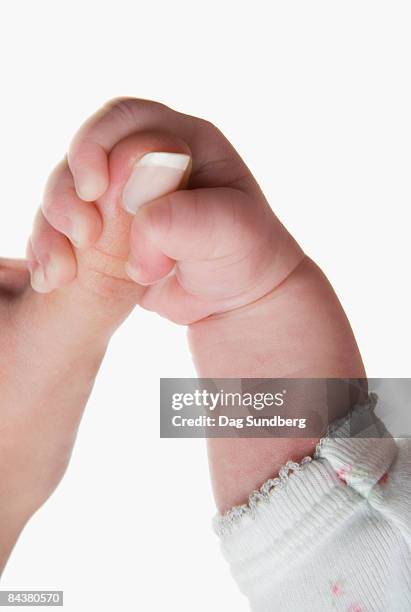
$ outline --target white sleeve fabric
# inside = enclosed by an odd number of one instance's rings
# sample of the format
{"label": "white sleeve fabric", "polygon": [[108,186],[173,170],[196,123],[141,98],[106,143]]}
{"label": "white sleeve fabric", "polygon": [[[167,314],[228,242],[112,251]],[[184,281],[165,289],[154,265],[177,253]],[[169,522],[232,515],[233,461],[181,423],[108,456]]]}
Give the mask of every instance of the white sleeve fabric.
{"label": "white sleeve fabric", "polygon": [[[248,504],[234,508],[224,515],[217,516],[214,524],[221,541],[223,552],[231,567],[233,576],[255,612],[309,612],[334,611],[357,612],[411,612],[411,439],[394,440],[374,413],[375,396],[371,397],[366,406],[356,408],[349,417],[334,424],[331,434],[321,440],[312,459],[307,457],[299,464],[290,461],[281,469],[279,477],[268,481],[250,496]],[[353,420],[368,418],[366,433],[362,431],[361,437],[350,437]]]}

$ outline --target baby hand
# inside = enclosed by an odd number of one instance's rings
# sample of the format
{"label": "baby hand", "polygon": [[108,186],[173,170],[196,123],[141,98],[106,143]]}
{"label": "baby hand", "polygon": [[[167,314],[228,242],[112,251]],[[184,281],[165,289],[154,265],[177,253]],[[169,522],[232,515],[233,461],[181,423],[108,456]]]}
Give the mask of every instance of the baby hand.
{"label": "baby hand", "polygon": [[[45,292],[75,281],[97,293],[122,296],[129,293],[144,306],[180,323],[191,323],[212,315],[244,306],[259,299],[280,285],[304,259],[303,252],[273,213],[247,166],[218,129],[207,121],[178,113],[160,104],[141,100],[126,99],[113,102],[85,124],[73,141],[68,158],[54,173],[46,190],[42,211],[38,216],[29,248],[33,288]],[[147,289],[131,288],[130,278]]]}
{"label": "baby hand", "polygon": [[[190,338],[199,373],[209,376],[287,376],[354,377],[363,375],[362,362],[347,318],[331,286],[319,268],[309,259],[274,214],[247,166],[221,132],[207,121],[179,113],[159,103],[133,99],[120,99],[109,104],[82,126],[70,147],[68,162],[59,168],[47,187],[44,203],[31,240],[32,252],[36,258],[59,262],[46,275],[38,275],[32,271],[32,285],[45,292],[69,282],[61,296],[76,294],[76,307],[93,317],[106,317],[114,329],[136,302],[176,322],[190,325]],[[214,347],[223,341],[235,343],[236,360],[227,358]]]}

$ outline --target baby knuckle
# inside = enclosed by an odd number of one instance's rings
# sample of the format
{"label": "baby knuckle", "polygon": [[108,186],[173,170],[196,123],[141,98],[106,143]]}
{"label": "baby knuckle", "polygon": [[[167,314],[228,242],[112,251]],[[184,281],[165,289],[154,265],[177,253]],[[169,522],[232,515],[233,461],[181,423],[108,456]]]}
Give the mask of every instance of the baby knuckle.
{"label": "baby knuckle", "polygon": [[168,108],[167,107],[157,102],[148,100],[130,97],[117,97],[107,102],[103,107],[104,111],[119,118],[119,119],[128,123],[132,121],[135,122],[139,115],[143,112],[164,109]]}
{"label": "baby knuckle", "polygon": [[198,123],[199,127],[201,127],[206,130],[210,132],[215,132],[213,133],[221,134],[221,131],[216,124],[215,124],[210,120],[203,118],[195,118]]}

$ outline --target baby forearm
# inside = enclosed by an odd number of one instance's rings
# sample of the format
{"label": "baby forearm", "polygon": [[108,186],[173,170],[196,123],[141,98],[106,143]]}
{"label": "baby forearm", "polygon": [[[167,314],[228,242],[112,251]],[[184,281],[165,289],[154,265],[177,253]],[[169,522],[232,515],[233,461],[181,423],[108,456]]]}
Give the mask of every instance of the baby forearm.
{"label": "baby forearm", "polygon": [[[306,258],[296,271],[275,291],[247,307],[209,318],[192,325],[189,331],[190,345],[199,377],[224,378],[364,378],[365,374],[361,358],[346,316],[325,276],[313,262]],[[318,438],[288,438],[229,439],[213,438],[208,441],[210,466],[217,504],[220,512],[246,501],[248,494],[277,472],[288,459],[298,461],[312,453]]]}

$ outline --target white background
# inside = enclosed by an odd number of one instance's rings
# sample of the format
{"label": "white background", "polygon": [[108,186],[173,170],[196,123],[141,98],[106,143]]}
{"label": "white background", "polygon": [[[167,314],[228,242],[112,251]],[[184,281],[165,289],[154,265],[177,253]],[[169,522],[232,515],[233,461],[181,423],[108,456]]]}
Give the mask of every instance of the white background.
{"label": "white background", "polygon": [[[257,177],[275,211],[331,279],[353,325],[370,376],[410,376],[410,294],[409,283],[411,128],[411,8],[409,2],[352,1],[234,2],[157,1],[63,2],[37,0],[3,4],[0,16],[1,95],[0,104],[0,159],[2,196],[0,242],[3,256],[21,256],[48,172],[64,154],[70,137],[82,121],[106,100],[123,94],[160,100],[180,110],[205,117],[216,123],[237,147]],[[209,524],[214,510],[208,479],[204,443],[199,440],[159,440],[158,378],[194,375],[185,340],[185,330],[137,310],[114,337],[90,401],[69,471],[55,494],[30,522],[17,545],[3,577],[2,589],[64,589],[66,610],[130,611],[135,610],[247,610],[247,604],[232,581]]]}

